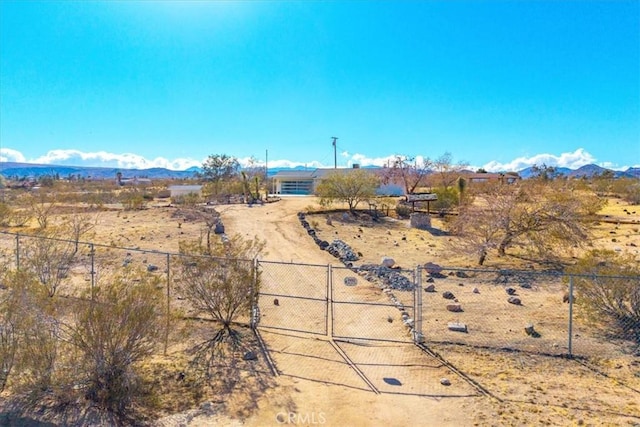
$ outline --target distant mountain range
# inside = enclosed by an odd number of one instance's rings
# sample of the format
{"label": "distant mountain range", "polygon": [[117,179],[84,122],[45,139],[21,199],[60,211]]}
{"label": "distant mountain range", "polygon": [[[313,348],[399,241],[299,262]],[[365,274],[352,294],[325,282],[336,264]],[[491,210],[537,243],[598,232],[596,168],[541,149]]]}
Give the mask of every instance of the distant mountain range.
{"label": "distant mountain range", "polygon": [[[608,171],[613,174],[613,176],[617,178],[624,177],[633,178],[631,177],[640,178],[640,168],[631,168],[631,167],[624,171],[616,171],[598,166],[593,164],[589,164],[574,170],[568,168],[560,167],[555,168],[555,173],[559,175],[564,175],[568,177],[575,178],[585,177],[589,178],[595,176],[601,175]],[[518,171],[519,175],[524,179],[529,178],[536,175],[536,172],[533,166],[525,169]]]}
{"label": "distant mountain range", "polygon": [[[122,178],[177,179],[188,179],[195,178],[201,169],[195,166],[182,171],[177,171],[164,168],[136,169],[96,167],[46,165],[39,164],[8,162],[1,162],[0,167],[0,173],[7,178],[17,179],[46,176],[56,176],[61,179],[78,178],[103,180],[108,179],[115,179],[118,172],[122,173]],[[556,174],[572,177],[591,177],[609,171],[616,177],[631,177],[640,178],[640,168],[629,168],[624,171],[616,171],[604,168],[590,163],[575,170],[559,167],[554,169]],[[314,169],[299,166],[294,168],[269,168],[268,173],[270,177],[280,171]],[[530,167],[516,172],[524,179],[537,175],[535,169]]]}

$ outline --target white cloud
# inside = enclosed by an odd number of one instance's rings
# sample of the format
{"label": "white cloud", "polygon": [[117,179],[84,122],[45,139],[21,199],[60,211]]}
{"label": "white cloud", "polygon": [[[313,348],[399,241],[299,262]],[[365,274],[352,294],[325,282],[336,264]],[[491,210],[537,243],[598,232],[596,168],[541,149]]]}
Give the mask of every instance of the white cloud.
{"label": "white cloud", "polygon": [[[158,157],[151,159],[132,153],[112,153],[104,151],[90,152],[83,152],[79,150],[69,149],[52,150],[37,158],[28,160],[20,151],[9,148],[0,148],[0,161],[60,165],[142,169],[155,168],[164,168],[172,170],[184,170],[194,166],[201,166],[204,159],[200,160],[185,158],[167,159],[163,157]],[[573,152],[563,153],[559,155],[547,154],[539,154],[529,157],[519,157],[507,163],[492,161],[480,167],[490,172],[507,171],[518,171],[534,165],[543,165],[576,169],[587,164],[596,163],[596,158],[581,147]],[[344,151],[340,153],[342,160],[342,167],[350,167],[354,164],[358,164],[363,167],[372,166],[380,167],[391,164],[397,155],[393,154],[388,156],[372,158],[362,154]],[[300,162],[282,159],[268,161],[268,168],[284,168],[305,167],[310,169],[319,168],[331,168],[334,164],[326,165],[318,161]],[[252,157],[238,158],[238,162],[244,167],[250,165],[265,167],[264,160]],[[599,162],[600,166],[615,170],[625,170],[630,166],[618,166],[610,162]],[[424,160],[424,156],[416,156],[416,161],[420,162]],[[478,169],[474,165],[468,169]]]}
{"label": "white cloud", "polygon": [[8,148],[0,148],[0,161],[5,162],[26,162],[26,159],[22,153],[16,150]]}
{"label": "white cloud", "polygon": [[154,159],[147,159],[142,156],[131,153],[111,153],[103,151],[93,152],[89,153],[71,149],[61,149],[48,151],[45,155],[29,161],[31,163],[82,166],[110,167],[140,169],[157,168],[165,168],[173,170],[183,170],[193,166],[200,166],[203,162],[199,160],[180,158],[170,160],[162,157],[158,157]]}
{"label": "white cloud", "polygon": [[579,148],[573,152],[563,153],[558,156],[551,154],[539,154],[529,157],[519,157],[507,163],[500,163],[496,161],[491,161],[482,167],[489,172],[508,171],[518,171],[534,165],[540,165],[544,164],[548,166],[561,167],[566,167],[572,169],[576,169],[585,165],[595,163],[596,158],[582,148]]}

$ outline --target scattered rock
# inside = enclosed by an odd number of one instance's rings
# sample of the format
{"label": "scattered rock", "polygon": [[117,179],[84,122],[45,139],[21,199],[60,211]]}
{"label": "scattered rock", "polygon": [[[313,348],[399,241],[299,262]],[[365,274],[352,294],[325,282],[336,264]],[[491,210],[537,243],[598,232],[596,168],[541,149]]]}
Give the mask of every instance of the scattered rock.
{"label": "scattered rock", "polygon": [[449,323],[448,324],[448,329],[452,331],[462,332],[466,333],[468,332],[466,324],[455,322],[451,322]]}
{"label": "scattered rock", "polygon": [[436,292],[434,284],[430,284],[424,288],[425,292],[427,292],[431,293]]}
{"label": "scattered rock", "polygon": [[505,289],[505,290],[508,295],[515,295],[516,293],[516,289],[512,288],[513,287],[509,287]]}
{"label": "scattered rock", "polygon": [[571,302],[575,302],[576,300],[576,295],[570,296],[569,292],[566,292],[563,296],[563,302],[565,303],[569,303],[571,299]]}
{"label": "scattered rock", "polygon": [[158,270],[159,268],[156,266],[152,264],[148,264],[150,265],[147,265],[147,271],[150,272],[154,272]]}
{"label": "scattered rock", "polygon": [[384,256],[383,258],[382,256],[381,264],[382,266],[390,268],[394,266],[395,264],[395,260],[392,258]]}
{"label": "scattered rock", "polygon": [[214,229],[214,233],[217,234],[224,234],[225,232],[225,228],[221,221],[217,222]]}
{"label": "scattered rock", "polygon": [[508,302],[515,305],[521,305],[521,299],[517,297],[512,296],[508,298]]}
{"label": "scattered rock", "polygon": [[380,280],[387,286],[392,289],[406,291],[410,291],[414,289],[414,285],[412,281],[401,274],[398,270],[389,268],[388,267],[372,264],[366,264],[358,267],[358,273],[369,281]]}
{"label": "scattered rock", "polygon": [[540,336],[540,334],[534,329],[534,325],[533,324],[529,324],[524,328],[526,334],[535,338],[541,337]]}
{"label": "scattered rock", "polygon": [[279,306],[279,301],[276,297],[273,301],[273,302],[275,306]]}
{"label": "scattered rock", "polygon": [[476,287],[474,287],[472,291],[474,293],[479,294],[480,292],[480,290]]}
{"label": "scattered rock", "polygon": [[462,271],[456,271],[455,276],[461,278],[469,278],[469,276],[466,272]]}
{"label": "scattered rock", "polygon": [[452,300],[455,299],[455,295],[451,292],[450,291],[446,291],[442,293],[443,298]]}
{"label": "scattered rock", "polygon": [[440,381],[441,384],[445,386],[449,386],[451,385],[451,381],[447,378],[441,378]]}
{"label": "scattered rock", "polygon": [[424,264],[423,268],[431,275],[436,275],[441,273],[443,269],[442,268],[442,267],[436,264],[431,262],[428,262]]}
{"label": "scattered rock", "polygon": [[451,312],[463,312],[463,310],[461,306],[461,304],[448,304],[446,307],[447,310]]}
{"label": "scattered rock", "polygon": [[253,351],[247,351],[243,356],[243,360],[248,361],[258,360],[257,354]]}

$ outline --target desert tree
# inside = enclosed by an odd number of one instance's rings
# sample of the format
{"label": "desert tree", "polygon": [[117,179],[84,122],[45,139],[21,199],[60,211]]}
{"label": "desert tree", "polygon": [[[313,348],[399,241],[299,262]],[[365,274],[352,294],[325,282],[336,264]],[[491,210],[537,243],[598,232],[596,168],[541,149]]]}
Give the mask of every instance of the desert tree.
{"label": "desert tree", "polygon": [[432,169],[433,173],[431,179],[433,186],[448,189],[454,185],[462,172],[467,166],[466,162],[453,163],[453,157],[451,153],[446,152],[434,160],[432,161]]}
{"label": "desert tree", "polygon": [[240,169],[240,165],[238,161],[235,157],[224,154],[214,154],[209,156],[203,163],[201,176],[205,180],[213,183],[213,190],[214,196],[218,196],[219,190],[220,182],[234,178],[238,175]]}
{"label": "desert tree", "polygon": [[24,262],[24,269],[33,274],[45,288],[49,296],[54,296],[63,280],[67,277],[76,253],[76,247],[75,243],[64,239],[60,239],[58,231],[52,230],[47,231],[43,231],[36,236],[30,237],[23,246]]}
{"label": "desert tree", "polygon": [[235,352],[244,347],[243,337],[236,324],[239,318],[249,319],[257,297],[260,281],[260,276],[254,261],[263,251],[265,243],[257,238],[246,240],[238,235],[218,241],[208,249],[199,242],[181,242],[180,249],[182,254],[179,273],[180,291],[197,313],[205,314],[211,318],[216,326],[209,337],[192,350],[195,355],[194,365],[203,368],[208,374],[219,355],[224,354],[228,351]]}
{"label": "desert tree", "polygon": [[214,209],[203,208],[197,211],[199,216],[204,223],[203,230],[205,235],[204,250],[206,254],[211,254],[212,248],[212,235],[216,230],[220,223],[220,214]]}
{"label": "desert tree", "polygon": [[126,415],[131,409],[136,397],[140,395],[142,385],[138,371],[140,362],[152,355],[162,340],[166,307],[158,277],[139,270],[128,268],[118,274],[101,279],[101,284],[94,291],[91,298],[80,299],[75,302],[72,316],[67,320],[60,322],[59,339],[72,349],[71,360],[73,364],[72,389],[81,391],[84,397],[103,409],[121,415]]}
{"label": "desert tree", "polygon": [[557,167],[548,165],[544,163],[540,165],[536,164],[530,167],[531,173],[531,179],[537,179],[543,181],[552,181],[562,176]]}
{"label": "desert tree", "polygon": [[631,204],[635,205],[640,204],[640,179],[636,178],[628,178],[619,178],[614,180],[611,185],[611,191],[616,194],[624,200]]}
{"label": "desert tree", "polygon": [[64,234],[70,236],[74,243],[74,247],[73,256],[78,252],[80,239],[88,235],[95,229],[98,223],[99,217],[98,215],[92,215],[80,212],[76,212],[65,218],[63,226]]}
{"label": "desert tree", "polygon": [[576,274],[573,278],[577,298],[576,302],[584,309],[584,313],[588,320],[598,325],[607,327],[611,336],[630,339],[640,345],[640,268],[636,259],[630,255],[624,255],[608,250],[592,250],[578,260],[576,264],[569,268],[568,272]]}
{"label": "desert tree", "polygon": [[347,203],[349,210],[353,213],[359,203],[371,199],[375,196],[377,188],[379,184],[379,178],[374,174],[365,170],[359,169],[350,169],[348,170],[338,171],[332,172],[322,179],[316,188],[315,193],[320,199],[320,204],[324,206],[328,206],[337,201]]}
{"label": "desert tree", "polygon": [[29,194],[27,198],[31,214],[36,220],[40,229],[46,229],[49,224],[52,215],[56,207],[57,203],[52,195],[42,188],[33,194]]}
{"label": "desert tree", "polygon": [[534,252],[546,259],[552,258],[555,249],[582,246],[588,240],[590,219],[593,213],[601,208],[605,202],[593,194],[573,190],[570,185],[562,181],[552,183],[546,182],[530,181],[519,185],[508,185],[496,183],[483,187],[483,191],[474,194],[475,201],[461,209],[459,215],[452,225],[452,230],[470,251],[478,254],[480,263],[484,262],[490,249],[496,249],[499,256],[504,256],[509,248],[518,246]]}
{"label": "desert tree", "polygon": [[405,194],[412,194],[425,183],[425,178],[433,172],[433,161],[428,158],[417,156],[410,156],[396,155],[385,170],[382,180],[387,182],[394,181],[400,181],[403,183]]}

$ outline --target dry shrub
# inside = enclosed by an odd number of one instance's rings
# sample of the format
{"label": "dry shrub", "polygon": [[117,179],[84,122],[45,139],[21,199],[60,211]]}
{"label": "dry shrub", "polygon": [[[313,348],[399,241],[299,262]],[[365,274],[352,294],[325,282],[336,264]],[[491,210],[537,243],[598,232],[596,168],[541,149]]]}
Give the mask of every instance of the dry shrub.
{"label": "dry shrub", "polygon": [[616,338],[631,339],[640,345],[640,268],[634,258],[630,256],[618,255],[614,251],[602,250],[593,250],[583,257],[570,271],[581,275],[573,278],[577,294],[576,302],[583,307],[586,318],[596,324],[606,326],[610,335]]}

